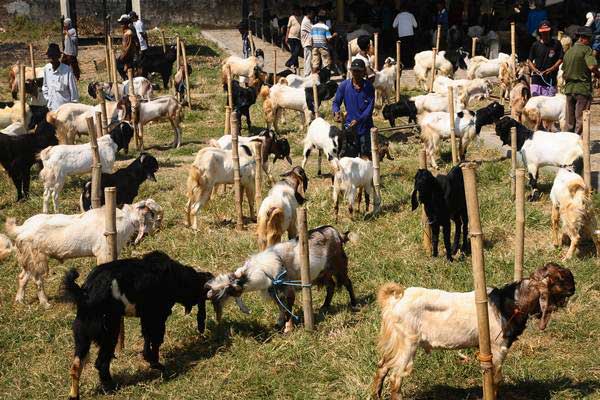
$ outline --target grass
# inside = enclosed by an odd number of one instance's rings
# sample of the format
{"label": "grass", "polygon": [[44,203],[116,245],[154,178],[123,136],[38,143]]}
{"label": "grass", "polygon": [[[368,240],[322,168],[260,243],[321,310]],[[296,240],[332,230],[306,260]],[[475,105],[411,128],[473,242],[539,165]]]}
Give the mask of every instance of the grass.
{"label": "grass", "polygon": [[[359,236],[359,242],[347,245],[351,276],[361,307],[355,314],[348,309],[346,292],[340,290],[334,298],[332,313],[317,316],[317,331],[311,335],[299,328],[287,336],[273,330],[277,312],[275,306],[254,293],[244,297],[253,314],[245,316],[232,305],[226,308],[224,321],[218,327],[210,309],[207,334],[200,338],[195,330],[195,319],[176,306],[167,326],[167,336],[160,355],[167,368],[163,374],[148,369],[139,356],[142,346],[137,319],[126,319],[126,348],[112,363],[112,372],[121,389],[107,397],[100,392],[94,364],[95,348],[82,377],[82,397],[120,399],[367,399],[377,359],[376,345],[380,316],[374,300],[378,286],[391,279],[406,286],[424,286],[464,292],[472,288],[470,257],[451,263],[425,255],[421,246],[420,212],[410,212],[410,197],[419,143],[394,144],[395,160],[382,163],[383,212],[377,219],[365,221],[360,214],[351,221],[344,209],[338,228],[354,230]],[[144,183],[139,198],[152,197],[166,209],[163,229],[137,246],[125,248],[122,257],[137,256],[158,248],[184,263],[217,273],[233,270],[257,250],[253,223],[244,232],[236,232],[227,221],[234,219],[232,192],[214,197],[201,215],[199,232],[193,232],[183,226],[187,167],[203,143],[222,134],[224,97],[218,78],[220,51],[191,28],[179,31],[196,50],[192,55],[194,109],[185,113],[184,146],[176,150],[159,150],[173,138],[169,123],[158,123],[146,128],[145,142],[161,164],[156,183]],[[600,275],[596,259],[587,247],[582,255],[567,263],[575,275],[578,290],[566,309],[556,313],[546,331],[540,332],[533,323],[511,350],[504,365],[505,383],[501,391],[507,399],[600,399],[599,339]],[[66,396],[73,345],[70,331],[75,309],[59,299],[59,282],[67,269],[76,265],[84,277],[95,265],[91,259],[68,260],[62,265],[52,261],[46,287],[53,307],[46,311],[39,307],[33,287],[28,288],[25,305],[13,304],[18,270],[14,256],[0,267],[0,398],[46,399]],[[509,192],[509,161],[490,162],[499,156],[495,151],[476,146],[469,150],[469,158],[484,160],[478,170],[478,180],[488,285],[501,285],[512,280],[514,213]],[[403,392],[408,399],[472,399],[480,396],[481,374],[474,358],[474,349],[465,351],[472,361],[462,364],[456,351],[418,352],[412,375],[404,381]],[[551,247],[549,202],[547,196],[541,202],[527,205],[525,266],[527,273],[547,262],[558,260],[566,249],[559,251]],[[41,211],[42,187],[36,172],[29,201],[14,204],[15,192],[5,173],[0,171],[0,222],[12,215],[20,222]],[[310,179],[307,204],[310,227],[333,223],[329,178],[317,178],[314,157],[307,168]],[[61,195],[62,211],[76,214],[82,178],[70,178]],[[288,113],[287,131],[296,164],[300,161],[302,134],[297,118]],[[251,110],[255,125],[265,126],[260,103]],[[314,290],[315,308],[325,299],[322,290]],[[552,176],[545,173],[541,179],[548,191]],[[127,163],[136,155],[120,156],[119,167]],[[282,172],[287,166],[277,163],[275,172]],[[82,94],[89,82],[80,83]],[[384,126],[382,119],[376,118],[377,125]]]}

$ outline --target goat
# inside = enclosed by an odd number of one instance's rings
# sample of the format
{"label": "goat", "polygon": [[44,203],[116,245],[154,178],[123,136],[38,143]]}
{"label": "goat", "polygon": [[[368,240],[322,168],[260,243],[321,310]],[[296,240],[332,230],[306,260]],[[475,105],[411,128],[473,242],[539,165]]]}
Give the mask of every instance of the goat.
{"label": "goat", "polygon": [[294,74],[290,74],[285,77],[285,82],[288,86],[296,88],[312,88],[313,83],[317,85],[328,82],[331,78],[331,70],[327,67],[323,67],[325,68],[321,68],[317,74],[312,74],[305,77]]}
{"label": "goat", "polygon": [[[22,270],[19,276],[19,287],[15,298],[15,302],[23,302],[26,286],[31,277],[36,284],[39,303],[46,308],[50,306],[44,288],[44,279],[48,272],[48,261],[50,257],[61,262],[67,259],[86,257],[95,257],[99,265],[110,260],[110,251],[103,229],[106,211],[103,207],[75,215],[55,214],[38,214],[26,220],[21,226],[17,226],[15,218],[8,218],[5,224],[7,234],[14,242],[18,263]],[[151,198],[116,210],[117,244],[117,256],[128,241],[138,232],[134,244],[139,243],[145,233],[151,233],[161,224],[163,212],[162,208]]]}
{"label": "goat", "polygon": [[[100,195],[101,204],[105,205],[104,188],[109,187],[115,187],[117,191],[116,205],[121,206],[124,204],[132,204],[135,198],[138,194],[139,188],[146,179],[156,182],[155,174],[159,168],[158,161],[151,155],[147,153],[141,153],[139,157],[137,158],[126,167],[119,170],[111,174],[102,173],[101,178],[100,186],[101,190]],[[83,213],[91,208],[92,194],[92,181],[87,181],[83,186],[80,198],[80,208]]]}
{"label": "goat", "polygon": [[[68,176],[87,173],[91,171],[93,163],[91,144],[87,143],[79,145],[59,145],[49,147],[41,151],[39,158],[43,164],[43,168],[40,173],[44,186],[44,193],[43,212],[48,214],[50,197],[53,201],[53,208],[55,213],[59,212],[58,196],[62,189]],[[126,149],[133,135],[133,130],[128,123],[121,123],[111,131],[110,135],[106,135],[97,139],[98,149],[103,173],[111,173],[116,157],[116,153],[121,149]]]}
{"label": "goat", "polygon": [[[453,77],[455,71],[460,68],[467,69],[467,64],[468,54],[460,49],[446,52],[447,51],[441,51],[437,53],[435,63],[436,75],[440,76]],[[418,86],[427,89],[428,77],[432,69],[433,54],[432,50],[428,50],[417,53],[414,57],[415,63],[414,71]]]}
{"label": "goat", "polygon": [[[409,101],[413,102],[414,106],[419,114],[434,112],[448,112],[448,96],[435,93],[430,93],[428,94],[411,97]],[[460,101],[458,96],[454,98],[454,108],[455,112],[463,110],[463,105]]]}
{"label": "goat", "polygon": [[396,71],[397,67],[396,62],[393,58],[389,57],[385,61],[382,70],[376,71],[374,76],[373,85],[380,97],[383,105],[385,105],[392,96],[394,89],[396,81]]}
{"label": "goat", "polygon": [[455,80],[442,76],[440,76],[435,78],[433,89],[434,93],[447,96],[448,92],[448,87],[453,87],[455,98],[461,103],[461,109],[467,107],[472,99],[477,100],[482,100],[488,98],[492,90],[492,83],[489,81],[484,79],[478,78],[470,80],[468,79],[459,79]]}
{"label": "goat", "polygon": [[[355,129],[347,129],[341,130],[337,127],[328,123],[324,118],[316,118],[310,125],[306,136],[304,142],[302,168],[304,169],[312,150],[317,149],[324,152],[327,159],[330,163],[333,159],[338,157],[340,150],[344,145],[344,141],[354,141],[352,136],[356,136]],[[317,174],[321,175],[320,167]]]}
{"label": "goat", "polygon": [[[468,147],[470,143],[480,132],[482,127],[488,124],[492,124],[504,115],[504,107],[498,103],[495,102],[474,112],[469,110],[461,111],[456,113],[455,122],[456,137],[461,138],[462,142],[460,152],[460,158],[464,159]],[[439,142],[441,138],[451,138],[450,125],[450,114],[442,112],[433,112],[424,115],[419,121],[421,129],[421,136],[425,143],[426,150],[431,164],[434,168],[438,168],[437,164],[435,160],[439,151]]]}
{"label": "goat", "polygon": [[0,234],[0,261],[2,261],[7,258],[13,253],[14,249],[12,243],[8,237],[2,234]]}
{"label": "goat", "polygon": [[[242,125],[241,120],[242,115],[245,115],[248,131],[250,131],[252,127],[250,115],[250,107],[255,104],[258,92],[258,86],[262,85],[261,80],[250,80],[251,84],[247,88],[242,87],[237,80],[232,80],[232,91],[233,109],[235,112],[238,123],[238,127],[241,129]],[[223,85],[224,92],[227,90],[227,85]]]}
{"label": "goat", "polygon": [[229,66],[231,69],[231,77],[238,76],[248,78],[255,76],[257,72],[262,72],[264,68],[264,52],[260,49],[256,49],[255,55],[245,59],[243,59],[237,56],[231,56],[224,60],[221,71],[222,73],[222,83],[227,85],[228,72]]}
{"label": "goat", "polygon": [[0,163],[6,171],[13,183],[17,191],[17,201],[27,198],[29,194],[31,172],[31,168],[36,162],[36,155],[49,146],[57,145],[58,141],[55,135],[55,131],[54,127],[44,122],[38,125],[34,134],[30,134],[18,136],[11,136],[0,133]]}
{"label": "goat", "polygon": [[312,120],[312,113],[307,103],[306,89],[300,88],[292,88],[286,85],[276,84],[270,88],[263,86],[260,93],[264,100],[263,105],[263,109],[268,127],[273,129],[278,133],[278,123],[284,109],[291,109],[300,112],[303,129],[305,129]]}
{"label": "goat", "polygon": [[[252,291],[260,291],[265,295],[269,295],[278,305],[280,312],[277,327],[281,328],[285,325],[285,333],[293,330],[293,322],[285,309],[293,310],[295,291],[293,287],[287,286],[283,287],[275,282],[285,276],[285,280],[300,280],[300,262],[299,243],[296,238],[288,241],[276,244],[246,260],[243,266],[231,273],[222,274],[207,283],[208,292],[207,299],[223,304],[231,297],[238,298],[236,301],[243,311],[247,310],[239,298],[242,294]],[[348,240],[348,233],[342,234],[331,226],[321,226],[308,231],[308,243],[310,258],[310,274],[313,284],[324,285],[327,289],[326,298],[320,310],[324,311],[328,309],[334,294],[336,285],[343,285],[348,291],[351,307],[356,307],[356,301],[351,281],[348,275],[348,260],[343,246]],[[277,301],[279,290],[284,292],[284,299]]]}
{"label": "goat", "polygon": [[562,167],[573,166],[577,172],[582,171],[583,163],[583,148],[582,139],[576,133],[566,132],[548,132],[538,131],[534,132],[510,117],[503,117],[496,123],[495,131],[505,145],[511,145],[511,128],[515,127],[517,131],[517,149],[521,154],[522,161],[529,174],[529,184],[532,189],[530,200],[536,200],[539,196],[537,185],[539,167],[551,166]]}
{"label": "goat", "polygon": [[[462,171],[460,166],[454,166],[447,175],[438,174],[435,178],[427,169],[418,169],[414,179],[414,189],[411,196],[411,204],[413,212],[418,207],[419,203],[423,204],[432,232],[432,257],[438,257],[438,248],[440,227],[443,227],[443,236],[447,259],[452,262],[459,249],[461,230],[463,235],[463,240],[461,250],[463,254],[468,254],[470,249],[468,235],[468,218]],[[455,229],[454,244],[450,247],[451,221],[455,222]]]}
{"label": "goat", "polygon": [[[356,195],[365,190],[365,203],[367,213],[369,209],[370,198],[374,198],[374,210],[380,209],[380,199],[373,195],[376,194],[373,184],[373,166],[371,161],[363,159],[359,157],[344,157],[342,158],[333,160],[334,169],[335,171],[333,181],[333,197],[335,221],[338,222],[339,201],[341,196],[345,195],[348,203],[348,208],[350,216],[352,219]],[[361,196],[359,195],[359,201],[357,209],[360,210],[360,202]]]}
{"label": "goat", "polygon": [[[186,207],[186,217],[187,225],[194,229],[198,229],[197,219],[200,211],[210,199],[214,186],[220,184],[233,184],[234,181],[232,151],[209,147],[199,150],[189,170],[186,195],[188,199]],[[241,145],[239,153],[241,187],[247,198],[250,210],[250,215],[254,215],[254,202],[255,188],[254,184],[255,164],[251,151],[247,146]]]}
{"label": "goat", "polygon": [[418,110],[414,101],[406,96],[402,94],[398,103],[388,104],[383,107],[382,114],[384,118],[389,121],[391,127],[395,127],[395,120],[400,117],[408,117],[408,123],[417,123],[417,116]]}
{"label": "goat", "polygon": [[488,59],[482,56],[476,56],[471,58],[467,71],[467,79],[488,78],[499,77],[501,63],[511,63],[511,56],[504,53],[499,53],[498,58],[494,59]]}
{"label": "goat", "polygon": [[[41,87],[43,78],[43,73],[44,67],[39,67],[35,68],[35,76],[33,75],[33,71],[31,67],[27,66],[25,68],[25,85],[26,93],[35,96],[37,95],[37,87]],[[13,65],[9,70],[9,86],[12,96],[12,98],[16,100],[18,98],[19,78],[19,65]]]}
{"label": "goat", "polygon": [[[133,78],[135,95],[145,100],[151,100],[153,93],[152,83],[146,78],[141,76]],[[102,89],[106,99],[113,101],[116,99],[111,94],[113,90],[113,82],[92,82],[88,84],[88,92],[89,96],[95,99],[97,98],[98,88]],[[122,84],[118,82],[118,92],[123,96],[127,96],[129,93],[129,80],[125,80]]]}
{"label": "goat", "polygon": [[110,373],[110,364],[114,356],[122,318],[128,316],[140,318],[141,331],[144,338],[143,357],[153,369],[163,370],[164,366],[159,362],[159,350],[164,338],[166,322],[176,302],[184,307],[186,314],[190,312],[194,306],[198,306],[197,329],[201,335],[205,330],[206,310],[205,304],[207,291],[204,286],[214,275],[179,263],[162,252],[155,251],[145,255],[141,258],[132,258],[114,261],[100,265],[91,271],[82,287],[76,283],[79,273],[74,269],[69,270],[63,280],[63,288],[69,299],[76,304],[77,314],[72,326],[75,347],[73,361],[70,369],[71,381],[69,399],[80,399],[79,382],[92,341],[96,343],[99,349],[95,365],[99,373],[102,389],[109,392],[117,388]]}
{"label": "goat", "polygon": [[141,75],[146,78],[148,78],[149,74],[155,72],[159,73],[162,79],[164,88],[168,89],[169,79],[172,73],[174,63],[177,57],[177,51],[176,46],[170,46],[165,53],[162,49],[162,47],[154,46],[156,47],[149,47],[145,52],[144,57],[140,60],[141,68]]}
{"label": "goat", "polygon": [[[478,320],[476,310],[475,292],[454,292],[416,287],[404,288],[395,283],[386,283],[379,290],[377,299],[381,309],[381,327],[378,345],[380,357],[372,386],[373,398],[380,399],[385,377],[390,374],[392,400],[399,399],[403,377],[411,373],[414,357],[419,346],[428,352],[432,349],[451,349],[478,347]],[[531,274],[529,278],[510,283],[500,288],[488,288],[488,309],[495,391],[496,393],[502,380],[502,364],[511,346],[524,331],[530,316],[540,318],[539,329],[543,330],[547,327],[551,314],[559,308],[565,307],[569,299],[575,292],[575,281],[570,270],[553,263],[548,263]]]}
{"label": "goat", "polygon": [[531,129],[538,130],[543,126],[546,130],[551,131],[555,130],[555,123],[558,122],[561,130],[565,128],[566,122],[566,96],[560,93],[553,96],[539,96],[531,97],[527,102],[522,112],[523,123]]}
{"label": "goat", "polygon": [[[22,123],[21,103],[18,102],[11,107],[7,107],[0,109],[0,129],[3,129],[14,123],[18,122]],[[29,105],[25,104],[26,115],[26,119],[25,126],[29,126],[31,119],[31,113]]]}
{"label": "goat", "polygon": [[554,180],[550,195],[552,203],[552,226],[553,242],[556,247],[561,248],[563,234],[559,234],[559,224],[562,220],[562,226],[563,232],[567,234],[570,240],[570,246],[566,254],[563,259],[564,262],[572,257],[578,245],[581,238],[592,239],[595,245],[597,256],[600,256],[600,230],[597,229],[597,224],[589,189],[586,186],[582,177],[574,172],[564,168],[560,168]]}
{"label": "goat", "polygon": [[531,97],[531,93],[529,85],[524,78],[518,80],[511,90],[509,99],[510,99],[511,118],[512,118],[522,123],[522,117],[523,111],[528,101]]}
{"label": "goat", "polygon": [[[174,148],[179,148],[182,143],[182,135],[181,122],[183,119],[183,108],[174,96],[168,95],[159,97],[147,102],[138,102],[138,106],[137,121],[132,121],[132,123],[138,124],[139,130],[139,135],[143,138],[143,127],[150,122],[161,120],[168,119],[174,131],[174,140],[170,145]],[[127,110],[131,110],[132,105],[127,97],[123,97],[123,102],[125,103]],[[131,117],[132,113],[128,111],[127,115]]]}
{"label": "goat", "polygon": [[293,169],[281,175],[284,179],[276,183],[271,189],[260,205],[257,217],[257,226],[258,246],[261,251],[281,241],[282,234],[287,231],[289,240],[297,237],[296,216],[296,210],[298,206],[304,204],[309,181],[304,170],[300,167],[294,167]]}

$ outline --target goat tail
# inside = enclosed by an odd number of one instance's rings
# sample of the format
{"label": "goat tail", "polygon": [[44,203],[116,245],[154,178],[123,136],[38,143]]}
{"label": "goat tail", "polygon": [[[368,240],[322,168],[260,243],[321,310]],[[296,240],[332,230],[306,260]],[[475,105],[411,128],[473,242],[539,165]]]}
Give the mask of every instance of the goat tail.
{"label": "goat tail", "polygon": [[377,301],[381,308],[386,308],[388,304],[391,300],[398,300],[402,298],[404,292],[404,288],[396,283],[388,282],[381,287],[378,292],[377,297]]}
{"label": "goat tail", "polygon": [[270,93],[270,89],[268,86],[264,85],[261,88],[260,92],[260,96],[261,96],[263,100],[267,99]]}
{"label": "goat tail", "polygon": [[46,121],[51,125],[56,127],[57,117],[58,117],[56,112],[55,111],[51,111],[46,114]]}
{"label": "goat tail", "polygon": [[75,268],[71,268],[65,275],[63,279],[63,289],[65,296],[69,301],[74,302],[79,309],[83,305],[85,298],[85,292],[76,282],[79,276],[79,272]]}
{"label": "goat tail", "polygon": [[16,222],[16,218],[12,217],[10,217],[6,219],[5,224],[5,230],[7,234],[10,238],[14,240],[18,234],[18,227]]}

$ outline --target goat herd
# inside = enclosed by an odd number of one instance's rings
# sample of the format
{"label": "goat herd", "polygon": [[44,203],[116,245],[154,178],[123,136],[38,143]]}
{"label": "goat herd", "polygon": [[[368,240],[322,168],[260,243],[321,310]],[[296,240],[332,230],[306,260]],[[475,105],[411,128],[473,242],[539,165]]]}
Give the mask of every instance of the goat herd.
{"label": "goat herd", "polygon": [[[6,220],[6,231],[11,240],[0,235],[0,259],[14,251],[21,270],[16,300],[22,303],[27,282],[33,278],[41,306],[50,306],[43,287],[50,257],[60,261],[72,258],[96,257],[98,265],[81,285],[77,284],[78,273],[72,268],[64,278],[64,290],[78,307],[73,329],[76,353],[72,362],[70,399],[79,399],[79,381],[92,341],[100,347],[96,364],[104,391],[116,388],[110,370],[123,316],[139,317],[144,339],[143,356],[152,368],[163,369],[158,359],[167,319],[175,302],[184,305],[186,313],[198,306],[197,327],[203,333],[206,319],[205,301],[211,302],[220,321],[225,302],[233,298],[242,311],[248,311],[240,296],[256,290],[273,299],[279,308],[278,327],[289,333],[295,323],[291,315],[296,289],[285,282],[300,280],[300,255],[295,212],[306,200],[309,180],[304,169],[312,149],[324,152],[334,172],[333,187],[336,221],[340,196],[346,195],[351,215],[358,192],[365,191],[367,210],[372,197],[375,209],[382,203],[373,189],[373,163],[356,155],[355,132],[312,117],[315,110],[312,86],[316,82],[319,103],[334,96],[337,86],[327,68],[306,78],[288,73],[276,75],[277,83],[269,87],[263,83],[273,78],[264,73],[264,54],[259,50],[247,60],[231,56],[223,63],[224,85],[228,68],[241,80],[233,82],[233,105],[239,119],[243,114],[251,127],[249,111],[260,93],[269,128],[256,136],[239,138],[241,186],[254,216],[254,186],[255,160],[250,143],[260,142],[262,167],[273,186],[257,210],[258,253],[248,258],[238,270],[216,276],[183,265],[158,250],[142,257],[106,262],[109,253],[103,231],[103,209],[90,209],[90,181],[85,184],[80,197],[81,215],[48,214],[50,198],[55,213],[59,212],[58,196],[69,176],[89,173],[93,165],[90,143],[74,145],[75,137],[88,133],[85,120],[100,108],[72,103],[39,117],[30,106],[28,129],[4,129],[0,135],[0,161],[17,188],[17,201],[29,196],[30,168],[39,161],[44,189],[43,212],[18,225],[13,217]],[[600,243],[591,206],[589,189],[575,172],[583,155],[581,137],[571,132],[553,132],[550,125],[563,119],[564,107],[554,107],[564,97],[528,99],[525,79],[510,90],[511,117],[504,116],[504,107],[496,102],[474,111],[468,109],[471,100],[488,98],[492,87],[489,78],[510,75],[512,61],[503,54],[498,60],[458,56],[451,62],[440,51],[435,66],[434,93],[408,98],[403,95],[398,103],[384,105],[382,114],[394,126],[396,118],[405,116],[418,122],[430,165],[435,168],[441,140],[451,137],[447,96],[448,86],[457,90],[455,133],[462,141],[460,158],[485,125],[493,124],[504,144],[510,144],[510,129],[516,127],[520,154],[529,174],[533,198],[539,197],[536,184],[539,167],[560,166],[551,192],[553,241],[560,246],[559,221],[572,241],[565,258],[571,257],[582,235],[592,236],[599,251]],[[383,311],[379,348],[381,356],[373,384],[373,396],[380,397],[385,376],[390,376],[392,399],[399,397],[402,378],[410,373],[416,349],[477,347],[478,340],[474,293],[457,293],[421,288],[403,288],[392,282],[380,288],[377,299]],[[112,173],[117,151],[127,150],[133,135],[127,99],[106,102],[111,132],[97,139],[102,166],[101,187],[117,187],[117,252],[133,239],[134,244],[161,228],[163,208],[152,199],[134,202],[144,180],[154,180],[160,165],[152,155],[143,152],[129,166]],[[576,287],[570,270],[549,262],[524,279],[488,291],[495,384],[501,381],[501,365],[511,345],[525,329],[529,316],[538,317],[540,330],[547,326],[551,313],[564,306]],[[433,232],[433,255],[437,257],[439,232],[442,227],[446,258],[451,261],[461,248],[463,254],[469,253],[468,224],[462,171],[455,165],[446,176],[421,169],[415,175],[412,208],[423,205]],[[234,183],[231,136],[225,135],[199,151],[188,172],[186,218],[188,227],[198,229],[198,215],[217,186]],[[352,309],[357,306],[344,247],[350,236],[328,225],[309,230],[310,275],[314,284],[326,286],[325,309],[330,305],[337,285],[346,288]],[[270,156],[291,162],[289,141],[276,133],[284,109],[300,111],[306,130],[302,166],[294,166],[275,183],[270,173]],[[140,125],[163,118],[169,119],[175,132],[173,146],[181,146],[181,105],[171,95],[152,99],[152,87],[145,78],[134,78],[135,92],[148,101],[140,103]],[[389,58],[374,79],[383,103],[392,96],[397,65]],[[427,82],[433,66],[431,55],[426,52],[415,55],[417,82]],[[16,122],[19,111],[17,105],[0,110],[0,121]],[[457,67],[467,68],[469,79],[452,80]],[[99,88],[110,91],[103,83],[92,83],[88,92],[95,98]],[[383,141],[378,157],[390,156],[388,143]],[[453,245],[450,239],[451,220],[457,225]],[[544,121],[550,131],[533,131]],[[286,231],[290,240],[281,242]]]}

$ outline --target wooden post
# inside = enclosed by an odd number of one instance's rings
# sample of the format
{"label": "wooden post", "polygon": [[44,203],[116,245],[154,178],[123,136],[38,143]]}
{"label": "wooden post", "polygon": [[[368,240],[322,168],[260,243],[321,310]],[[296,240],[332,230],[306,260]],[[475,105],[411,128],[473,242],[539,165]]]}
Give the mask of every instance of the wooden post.
{"label": "wooden post", "polygon": [[564,33],[563,31],[558,31],[557,33],[557,37],[558,41],[561,41],[563,37]]}
{"label": "wooden post", "polygon": [[136,147],[139,151],[143,151],[143,144],[142,139],[139,133],[139,121],[138,110],[139,112],[138,104],[138,100],[135,91],[133,79],[133,71],[130,67],[127,72],[128,76],[129,83],[128,88],[128,95],[129,101],[131,105],[131,116],[135,139]]}
{"label": "wooden post", "polygon": [[448,86],[448,105],[450,125],[451,143],[452,161],[453,165],[458,165],[460,159],[456,143],[456,119],[454,103],[454,86]]}
{"label": "wooden post", "polygon": [[351,77],[350,68],[352,60],[352,50],[351,45],[352,44],[348,43],[348,56],[347,73],[347,77]]}
{"label": "wooden post", "polygon": [[516,77],[516,36],[515,23],[513,22],[512,21],[510,29],[511,35],[511,59],[513,72]]}
{"label": "wooden post", "polygon": [[[116,216],[116,187],[107,187],[105,190],[105,234],[107,241],[109,253],[109,260],[112,261],[116,260],[118,256],[117,251],[117,239]],[[118,335],[117,351],[122,352],[124,348],[124,337],[125,333],[124,328],[124,319],[121,317],[119,337]]]}
{"label": "wooden post", "polygon": [[515,246],[514,281],[521,281],[523,272],[524,252],[525,218],[525,170],[521,168],[516,170],[516,203],[515,201],[516,209],[516,221]]}
{"label": "wooden post", "polygon": [[319,103],[317,86],[315,81],[313,79],[312,91],[313,89],[313,102],[314,112],[315,118],[319,118]]}
{"label": "wooden post", "polygon": [[186,94],[188,101],[188,106],[191,110],[191,103],[190,88],[188,72],[187,63],[187,57],[186,53],[185,40],[181,42],[181,49],[183,61],[183,68],[185,81],[186,89]]}
{"label": "wooden post", "polygon": [[93,117],[87,117],[86,121],[88,128],[88,133],[90,137],[90,144],[92,152],[92,179],[91,202],[92,209],[101,208],[101,197],[100,193],[101,187],[101,163],[97,141],[96,136],[96,130]]}
{"label": "wooden post", "polygon": [[396,102],[400,102],[400,87],[402,70],[401,65],[401,41],[397,41],[396,44],[396,59],[397,57],[396,64]]}
{"label": "wooden post", "polygon": [[180,37],[178,33],[176,36],[176,71],[178,70],[181,64],[180,53],[180,48],[181,50],[180,43]]}
{"label": "wooden post", "polygon": [[373,214],[379,213],[381,205],[380,175],[380,170],[378,140],[378,129],[374,127],[370,129],[371,146],[371,150],[373,169],[373,182],[375,190],[375,196]]}
{"label": "wooden post", "polygon": [[120,96],[119,92],[118,83],[118,77],[116,65],[116,57],[114,51],[111,44],[111,50],[110,48],[111,54],[112,67],[113,79],[113,92],[115,97],[115,101],[119,101]]}
{"label": "wooden post", "polygon": [[228,103],[226,104],[232,108],[234,107],[233,103],[232,84],[232,78],[231,65],[227,65],[227,83],[228,99]]}
{"label": "wooden post", "polygon": [[516,181],[517,160],[517,131],[515,126],[511,130],[511,197],[513,200],[515,199]]}
{"label": "wooden post", "polygon": [[276,84],[277,79],[276,74],[277,76],[277,50],[275,49],[273,50],[274,58],[274,64],[273,80],[273,84]]}
{"label": "wooden post", "polygon": [[379,64],[379,59],[378,54],[379,56],[379,49],[378,51],[379,45],[379,33],[375,31],[374,36],[374,66],[373,70],[378,72]]}
{"label": "wooden post", "polygon": [[107,135],[108,133],[108,121],[106,105],[106,101],[104,91],[102,88],[98,88],[98,94],[101,112],[102,120],[102,135]]}
{"label": "wooden post", "polygon": [[164,31],[163,29],[160,29],[161,37],[163,52],[166,56],[167,49],[166,48],[166,43]]}
{"label": "wooden post", "polygon": [[258,211],[260,207],[262,200],[262,142],[256,142],[253,144],[254,148],[255,170],[255,194],[256,216],[258,219]]}
{"label": "wooden post", "polygon": [[231,128],[230,124],[231,120],[231,108],[228,104],[225,108],[225,118],[224,135],[230,135],[231,133]]}
{"label": "wooden post", "polygon": [[477,37],[473,37],[472,40],[472,45],[471,58],[476,56],[476,53],[477,39],[478,41]]}
{"label": "wooden post", "polygon": [[35,61],[34,57],[33,44],[30,43],[29,45],[30,61],[33,77],[34,81],[37,77],[37,76],[35,72]]}
{"label": "wooden post", "polygon": [[[423,228],[423,236],[422,240],[424,249],[427,255],[431,255],[432,251],[432,247],[431,236],[432,238],[431,225],[429,224],[429,220],[426,214],[424,206],[423,208],[422,206],[421,221]],[[425,149],[421,149],[419,155],[419,169],[427,170],[427,154]]]}
{"label": "wooden post", "polygon": [[429,93],[433,92],[433,88],[435,79],[436,69],[436,61],[438,49],[433,47],[432,51],[433,55],[432,63],[431,80],[430,78]]}
{"label": "wooden post", "polygon": [[439,50],[440,48],[441,30],[441,25],[439,24],[437,25],[436,36],[436,44],[435,48]]}
{"label": "wooden post", "polygon": [[300,250],[301,272],[302,290],[302,297],[304,317],[304,323],[306,331],[314,331],[314,316],[313,314],[311,284],[309,250],[308,239],[307,220],[306,207],[299,207],[297,217],[299,238]]}
{"label": "wooden post", "polygon": [[481,227],[475,170],[475,164],[467,164],[462,166],[469,223],[469,233],[471,238],[472,264],[475,294],[475,303],[477,314],[479,345],[479,353],[478,358],[484,375],[483,386],[484,400],[495,400],[495,395],[493,385],[493,370],[489,324],[487,292],[485,274],[483,246],[483,235]]}
{"label": "wooden post", "polygon": [[591,118],[590,109],[583,112],[583,173],[584,181],[589,190],[592,191],[593,189],[591,177],[591,170],[590,147]]}
{"label": "wooden post", "polygon": [[235,203],[236,212],[237,216],[236,221],[236,230],[244,230],[243,219],[243,211],[242,207],[243,195],[241,187],[239,154],[238,150],[238,140],[239,128],[237,118],[237,112],[231,110],[230,117],[230,121],[232,145],[232,157],[234,172],[234,181]]}
{"label": "wooden post", "polygon": [[23,127],[26,131],[28,127],[27,118],[26,106],[25,91],[25,65],[18,63],[19,71],[19,97],[21,109],[21,118],[23,125]]}
{"label": "wooden post", "polygon": [[106,35],[105,48],[105,60],[106,66],[107,82],[112,82],[112,71],[111,67],[112,63],[110,61],[110,53],[109,48],[111,39],[110,35]]}
{"label": "wooden post", "polygon": [[102,114],[100,111],[96,111],[95,114],[95,123],[96,133],[96,137],[99,138],[103,136],[102,125]]}

